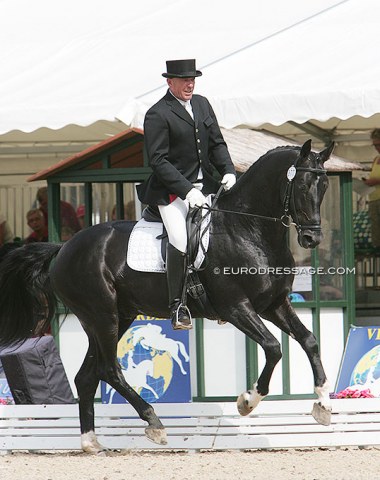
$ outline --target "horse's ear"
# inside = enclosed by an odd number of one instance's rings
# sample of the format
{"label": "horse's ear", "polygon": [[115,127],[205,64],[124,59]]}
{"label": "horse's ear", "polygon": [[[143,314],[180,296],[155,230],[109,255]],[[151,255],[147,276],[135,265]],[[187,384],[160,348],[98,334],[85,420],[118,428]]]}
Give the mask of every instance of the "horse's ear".
{"label": "horse's ear", "polygon": [[311,139],[310,139],[306,141],[301,148],[300,155],[301,158],[307,158],[309,155],[311,151]]}
{"label": "horse's ear", "polygon": [[335,142],[331,142],[324,150],[319,153],[320,157],[323,163],[328,160],[335,146]]}

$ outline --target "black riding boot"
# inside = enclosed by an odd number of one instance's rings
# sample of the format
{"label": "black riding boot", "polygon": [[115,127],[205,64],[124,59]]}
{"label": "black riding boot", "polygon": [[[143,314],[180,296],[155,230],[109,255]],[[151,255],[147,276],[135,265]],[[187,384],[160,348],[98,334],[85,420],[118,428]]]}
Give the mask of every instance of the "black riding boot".
{"label": "black riding boot", "polygon": [[166,253],[166,258],[167,280],[169,295],[169,306],[171,314],[172,325],[173,329],[180,329],[187,330],[192,328],[191,316],[186,306],[181,306],[181,299],[184,282],[186,266],[186,254],[182,253],[172,245],[168,243]]}

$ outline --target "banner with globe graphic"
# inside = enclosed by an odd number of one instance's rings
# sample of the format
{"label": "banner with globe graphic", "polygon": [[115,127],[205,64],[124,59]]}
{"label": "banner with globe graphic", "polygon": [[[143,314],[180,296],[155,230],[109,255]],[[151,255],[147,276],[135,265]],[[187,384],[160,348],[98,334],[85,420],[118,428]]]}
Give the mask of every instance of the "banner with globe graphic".
{"label": "banner with globe graphic", "polygon": [[0,399],[13,399],[5,374],[5,373],[0,360]]}
{"label": "banner with globe graphic", "polygon": [[335,391],[336,393],[346,389],[348,387],[356,386],[360,389],[369,389],[372,394],[376,397],[380,397],[380,327],[376,326],[369,327],[351,327],[347,340]]}
{"label": "banner with globe graphic", "polygon": [[[189,353],[189,332],[182,330],[172,330],[171,321],[139,316],[119,341],[117,355],[122,368],[122,372],[128,384],[135,389],[143,399],[149,403],[161,402],[172,403],[191,402],[191,395]],[[101,382],[101,395],[102,403],[127,403],[122,396],[106,383]]]}

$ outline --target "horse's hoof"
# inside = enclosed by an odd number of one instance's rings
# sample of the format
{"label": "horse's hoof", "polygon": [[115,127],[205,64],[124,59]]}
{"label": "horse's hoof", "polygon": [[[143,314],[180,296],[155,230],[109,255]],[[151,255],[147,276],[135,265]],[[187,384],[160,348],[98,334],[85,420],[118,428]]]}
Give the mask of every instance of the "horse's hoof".
{"label": "horse's hoof", "polygon": [[101,446],[97,447],[92,447],[82,447],[82,450],[86,453],[91,455],[102,456],[107,456],[108,452],[109,454],[109,449],[106,448]]}
{"label": "horse's hoof", "polygon": [[237,407],[240,415],[245,416],[251,413],[253,409],[255,409],[261,401],[265,396],[260,394],[257,389],[257,383],[255,383],[251,389],[243,393],[238,397],[237,402]]}
{"label": "horse's hoof", "polygon": [[109,452],[109,450],[104,448],[102,450],[98,451],[96,455],[99,456],[103,457],[107,456],[107,455]]}
{"label": "horse's hoof", "polygon": [[108,451],[108,449],[104,447],[97,441],[97,437],[93,431],[91,431],[81,435],[81,442],[82,450],[86,453],[92,454],[95,455],[106,455]]}
{"label": "horse's hoof", "polygon": [[316,402],[313,406],[312,415],[316,422],[320,424],[325,426],[329,426],[331,423],[331,408],[322,406],[321,404]]}
{"label": "horse's hoof", "polygon": [[165,445],[168,443],[167,440],[167,435],[165,430],[163,427],[162,429],[156,428],[147,427],[145,430],[145,433],[148,439],[159,445]]}
{"label": "horse's hoof", "polygon": [[250,406],[250,400],[248,392],[244,392],[238,397],[237,402],[237,407],[238,411],[241,416],[245,416],[251,413],[253,409],[253,406]]}

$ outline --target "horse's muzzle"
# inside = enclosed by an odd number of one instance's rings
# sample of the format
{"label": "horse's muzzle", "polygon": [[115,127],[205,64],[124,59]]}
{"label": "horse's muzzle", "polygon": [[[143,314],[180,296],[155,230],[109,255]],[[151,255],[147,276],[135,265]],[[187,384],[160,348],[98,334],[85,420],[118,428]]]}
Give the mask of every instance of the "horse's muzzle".
{"label": "horse's muzzle", "polygon": [[314,248],[318,245],[319,245],[323,238],[323,234],[320,228],[318,229],[309,229],[299,230],[298,235],[298,242],[300,246],[306,249],[310,249]]}

